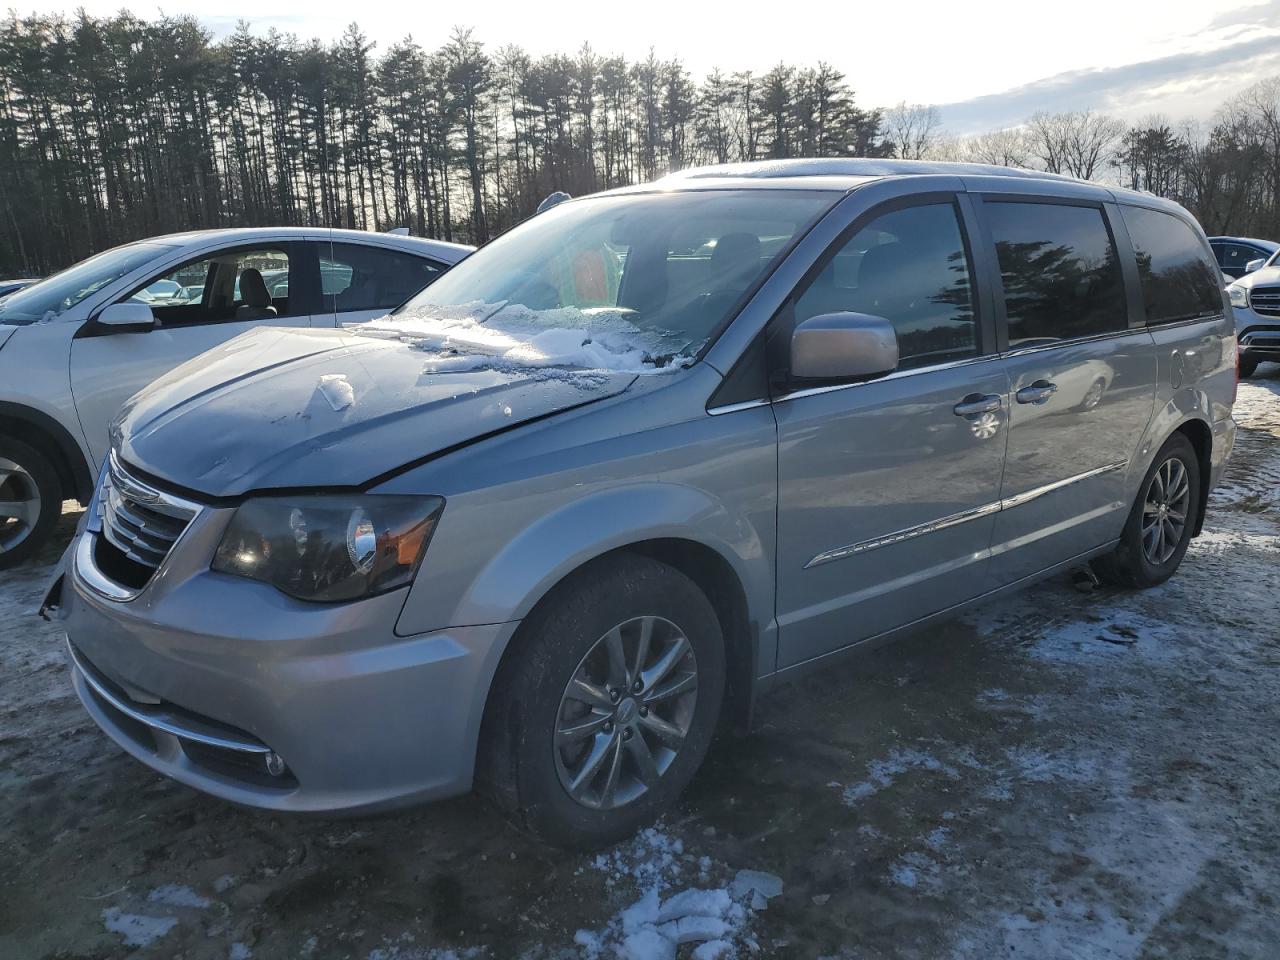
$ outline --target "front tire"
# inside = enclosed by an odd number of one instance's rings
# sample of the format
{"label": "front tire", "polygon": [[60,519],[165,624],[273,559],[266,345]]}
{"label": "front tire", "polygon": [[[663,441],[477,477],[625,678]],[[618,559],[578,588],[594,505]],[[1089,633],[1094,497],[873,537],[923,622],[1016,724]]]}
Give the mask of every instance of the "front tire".
{"label": "front tire", "polygon": [[0,436],[0,569],[8,569],[31,557],[46,541],[61,514],[63,496],[59,479],[53,466],[39,450],[23,442]]}
{"label": "front tire", "polygon": [[1099,578],[1110,585],[1128,588],[1149,588],[1164,582],[1176,571],[1188,547],[1199,517],[1201,480],[1199,460],[1189,440],[1179,432],[1169,439],[1158,452],[1145,476],[1118,545],[1112,553],[1094,560],[1092,566]]}
{"label": "front tire", "polygon": [[1242,356],[1239,360],[1239,378],[1243,380],[1253,377],[1256,372],[1259,361],[1252,359],[1247,359]]}
{"label": "front tire", "polygon": [[689,783],[705,757],[717,725],[724,694],[725,658],[722,632],[713,607],[694,582],[670,565],[642,556],[616,555],[591,564],[558,586],[526,620],[498,672],[486,708],[477,785],[517,825],[541,839],[565,847],[592,848],[622,839],[660,815]]}

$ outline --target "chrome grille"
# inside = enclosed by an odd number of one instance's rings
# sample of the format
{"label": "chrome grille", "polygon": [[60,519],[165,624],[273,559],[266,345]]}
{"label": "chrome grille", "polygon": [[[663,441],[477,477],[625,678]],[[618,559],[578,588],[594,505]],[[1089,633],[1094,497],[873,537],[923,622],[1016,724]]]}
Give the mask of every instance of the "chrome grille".
{"label": "chrome grille", "polygon": [[130,560],[152,570],[157,568],[198,511],[198,505],[162,492],[129,475],[112,451],[99,498],[99,509],[104,537]]}
{"label": "chrome grille", "polygon": [[1254,287],[1250,293],[1250,302],[1255,312],[1267,316],[1280,316],[1280,286]]}

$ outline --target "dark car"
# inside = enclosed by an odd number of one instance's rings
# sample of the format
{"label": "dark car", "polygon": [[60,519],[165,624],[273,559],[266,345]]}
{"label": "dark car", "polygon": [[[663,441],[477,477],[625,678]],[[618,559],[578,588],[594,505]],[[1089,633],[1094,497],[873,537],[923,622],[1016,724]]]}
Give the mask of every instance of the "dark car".
{"label": "dark car", "polygon": [[1210,237],[1209,242],[1222,272],[1234,279],[1238,279],[1249,272],[1248,265],[1255,260],[1267,260],[1280,249],[1280,243],[1262,239],[1235,237]]}

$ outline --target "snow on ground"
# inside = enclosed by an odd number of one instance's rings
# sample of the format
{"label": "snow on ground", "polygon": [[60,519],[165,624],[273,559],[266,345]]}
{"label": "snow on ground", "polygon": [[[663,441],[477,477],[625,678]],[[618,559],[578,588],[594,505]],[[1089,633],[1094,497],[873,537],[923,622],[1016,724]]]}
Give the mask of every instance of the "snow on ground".
{"label": "snow on ground", "polygon": [[36,562],[0,575],[0,956],[215,960],[348,957],[359,960],[613,960],[628,957],[834,960],[1032,957],[1041,960],[1273,960],[1280,937],[1280,811],[1275,802],[1280,743],[1273,730],[1280,690],[1280,503],[1280,367],[1263,367],[1262,378],[1240,385],[1238,449],[1182,570],[1163,587],[1141,593],[1076,590],[1064,575],[970,617],[781,688],[760,703],[752,737],[720,740],[685,798],[660,825],[600,854],[565,854],[532,843],[469,798],[373,819],[333,821],[244,811],[151,774],[116,748],[89,721],[68,687],[61,636],[32,614],[79,510],[69,504],[55,544]]}
{"label": "snow on ground", "polygon": [[[623,884],[638,891],[639,896],[609,919],[603,927],[578,929],[573,938],[584,960],[675,960],[679,946],[692,943],[692,956],[700,960],[730,960],[760,948],[749,932],[753,912],[767,909],[768,901],[782,893],[783,880],[764,871],[738,870],[727,886],[710,886],[710,877],[727,875],[726,869],[707,858],[686,853],[683,841],[658,828],[644,829],[632,840],[592,859],[589,870],[604,873],[606,884],[613,888]],[[691,879],[699,885],[686,885]]]}
{"label": "snow on ground", "polygon": [[489,304],[476,302],[452,308],[431,308],[431,313],[397,314],[346,327],[351,331],[365,335],[397,337],[418,346],[429,354],[425,367],[427,373],[447,373],[485,368],[514,369],[572,368],[584,371],[648,374],[671,372],[690,360],[701,345],[640,328],[627,319],[631,311],[611,308],[535,310],[516,304]]}

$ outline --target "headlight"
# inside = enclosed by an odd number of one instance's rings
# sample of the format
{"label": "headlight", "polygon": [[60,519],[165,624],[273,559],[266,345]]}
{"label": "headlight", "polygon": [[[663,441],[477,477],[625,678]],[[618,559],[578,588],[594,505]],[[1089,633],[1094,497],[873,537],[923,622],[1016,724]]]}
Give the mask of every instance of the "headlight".
{"label": "headlight", "polygon": [[1246,288],[1232,283],[1227,289],[1229,296],[1230,303],[1234,307],[1244,308],[1248,306],[1248,296]]}
{"label": "headlight", "polygon": [[248,500],[237,509],[217,549],[212,566],[215,571],[262,581],[293,597],[309,601],[347,601],[383,592],[411,582],[445,502],[439,497],[358,495],[336,496],[261,497]]}

